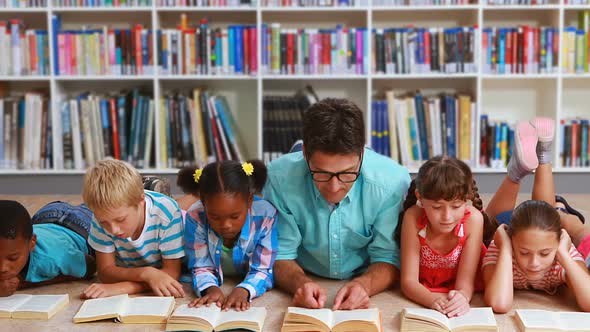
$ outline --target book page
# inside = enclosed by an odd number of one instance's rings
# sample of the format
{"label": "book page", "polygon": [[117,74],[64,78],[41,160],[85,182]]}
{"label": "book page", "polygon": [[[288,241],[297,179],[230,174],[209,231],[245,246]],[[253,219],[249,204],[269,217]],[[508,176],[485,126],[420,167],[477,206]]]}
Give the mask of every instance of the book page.
{"label": "book page", "polygon": [[441,326],[444,326],[450,329],[449,324],[449,320],[446,316],[439,312],[435,310],[422,308],[407,308],[403,310],[406,312],[406,315],[411,315],[414,317],[425,317],[430,319],[436,322],[440,323]]}
{"label": "book page", "polygon": [[167,317],[169,313],[170,308],[174,302],[174,297],[164,297],[148,296],[146,297],[139,297],[129,298],[126,306],[124,310],[119,316],[146,316]]}
{"label": "book page", "polygon": [[252,307],[248,310],[244,311],[238,311],[232,310],[225,312],[221,312],[215,325],[216,326],[230,322],[238,322],[236,321],[245,322],[253,322],[258,324],[262,329],[266,316],[266,309],[263,307]]}
{"label": "book page", "polygon": [[544,310],[526,309],[517,309],[516,313],[526,328],[535,328],[556,329],[560,329],[559,318],[558,314],[553,312]]}
{"label": "book page", "polygon": [[291,313],[296,314],[303,315],[315,318],[321,321],[327,326],[331,328],[333,326],[332,321],[332,310],[328,309],[309,309],[297,307],[289,307],[286,313]]}
{"label": "book page", "polygon": [[73,319],[81,319],[105,316],[117,316],[123,309],[125,305],[128,298],[127,294],[103,298],[86,300],[78,312]]}
{"label": "book page", "polygon": [[335,326],[342,322],[349,321],[365,321],[374,322],[378,326],[380,325],[379,318],[379,309],[373,308],[369,309],[345,310],[338,310],[333,312],[333,326]]}
{"label": "book page", "polygon": [[6,297],[4,297],[0,298],[0,311],[11,312],[12,312],[27,301],[32,297],[32,295],[26,294],[13,294],[13,295]]}
{"label": "book page", "polygon": [[492,309],[488,307],[484,308],[472,308],[465,314],[461,316],[457,317],[450,318],[449,321],[450,329],[452,330],[459,327],[467,327],[471,326],[475,327],[492,326],[497,326],[496,321]]}
{"label": "book page", "polygon": [[568,331],[590,331],[590,313],[580,312],[560,312],[562,313],[557,313],[560,319],[560,323],[559,325],[561,329]]}
{"label": "book page", "polygon": [[209,322],[212,327],[216,325],[217,317],[221,311],[221,310],[217,305],[213,304],[209,307],[205,306],[202,306],[198,308],[192,307],[188,307],[187,303],[177,307],[169,319],[176,317],[192,317],[200,319]]}
{"label": "book page", "polygon": [[57,304],[63,302],[64,298],[68,298],[68,294],[62,294],[58,295],[34,295],[30,300],[26,302],[14,311],[29,312],[50,312]]}

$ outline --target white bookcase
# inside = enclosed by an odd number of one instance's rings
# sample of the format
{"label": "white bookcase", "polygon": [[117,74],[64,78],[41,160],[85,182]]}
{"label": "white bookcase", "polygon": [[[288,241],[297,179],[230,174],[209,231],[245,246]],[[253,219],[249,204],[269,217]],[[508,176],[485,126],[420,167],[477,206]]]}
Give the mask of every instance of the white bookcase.
{"label": "white bookcase", "polygon": [[[227,97],[246,147],[246,158],[262,158],[262,101],[264,95],[291,94],[298,88],[311,84],[320,97],[347,97],[357,103],[366,113],[366,123],[370,126],[370,105],[374,95],[387,89],[403,92],[419,89],[426,94],[445,91],[452,92],[466,91],[472,94],[477,104],[478,114],[487,113],[492,120],[516,121],[542,115],[558,119],[580,116],[590,117],[588,98],[590,91],[590,74],[576,75],[558,73],[531,75],[483,75],[479,55],[477,61],[478,72],[473,74],[435,75],[384,75],[380,74],[320,76],[316,75],[278,76],[259,73],[252,76],[163,76],[157,73],[141,76],[56,76],[52,74],[46,77],[0,77],[0,81],[9,83],[9,91],[25,91],[45,87],[50,93],[53,113],[59,110],[58,105],[63,99],[84,91],[103,93],[139,87],[152,92],[156,101],[167,92],[176,89],[188,89],[205,86]],[[0,20],[15,18],[23,19],[27,27],[45,29],[52,35],[51,19],[53,14],[60,14],[63,29],[79,28],[84,25],[108,25],[114,27],[128,27],[139,22],[149,29],[171,28],[179,24],[181,13],[187,13],[190,25],[206,16],[213,27],[239,23],[260,26],[264,23],[280,22],[282,27],[333,27],[340,22],[352,27],[365,26],[370,29],[411,25],[419,27],[448,27],[460,25],[475,25],[479,27],[529,25],[558,27],[561,32],[565,26],[576,25],[578,11],[590,10],[590,6],[570,6],[560,3],[536,6],[501,6],[482,4],[450,6],[364,7],[295,8],[233,7],[212,8],[200,7],[162,7],[153,5],[149,7],[91,8],[58,8],[51,5],[47,8],[0,8]],[[4,170],[0,174],[84,174],[81,170]],[[554,144],[555,173],[590,173],[590,168],[571,169],[559,167],[559,148],[562,138],[558,135]],[[504,173],[504,169],[490,169],[474,165],[474,173]],[[145,173],[175,174],[177,169],[145,169]],[[367,130],[367,142],[370,142],[370,130]]]}

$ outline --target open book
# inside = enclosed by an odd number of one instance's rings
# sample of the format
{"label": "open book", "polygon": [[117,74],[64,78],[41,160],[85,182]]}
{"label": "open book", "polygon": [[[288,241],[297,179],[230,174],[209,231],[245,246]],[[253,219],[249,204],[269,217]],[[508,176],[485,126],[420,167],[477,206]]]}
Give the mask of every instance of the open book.
{"label": "open book", "polygon": [[36,319],[47,320],[49,319],[66,306],[69,302],[69,297],[67,294],[53,295],[41,295],[15,294],[10,296],[0,298],[0,318]]}
{"label": "open book", "polygon": [[579,331],[590,331],[590,313],[578,312],[555,312],[543,310],[525,310],[517,309],[515,315],[517,324],[521,331],[528,332]]}
{"label": "open book", "polygon": [[126,294],[104,298],[86,300],[81,307],[73,319],[74,323],[78,323],[109,319],[115,319],[121,323],[154,324],[165,323],[168,317],[174,308],[175,302],[174,297],[157,297],[153,296],[145,297],[130,297]]}
{"label": "open book", "polygon": [[484,308],[471,308],[467,314],[457,317],[449,318],[445,315],[435,310],[420,308],[407,308],[402,311],[401,316],[401,332],[438,331],[444,332],[451,331],[467,331],[471,332],[488,331],[498,331],[497,324],[492,309],[488,307]]}
{"label": "open book", "polygon": [[246,311],[222,311],[217,305],[212,305],[208,307],[204,306],[197,308],[190,308],[185,304],[177,308],[168,320],[166,327],[166,331],[177,331],[192,330],[209,332],[214,331],[239,330],[245,330],[259,332],[262,330],[266,316],[266,309],[263,307],[252,307]]}
{"label": "open book", "polygon": [[329,309],[308,309],[296,307],[289,307],[285,316],[281,332],[310,331],[331,332],[329,331],[340,332],[352,331],[375,332],[379,332],[382,330],[381,317],[379,309],[360,309],[347,311],[343,310],[333,311]]}

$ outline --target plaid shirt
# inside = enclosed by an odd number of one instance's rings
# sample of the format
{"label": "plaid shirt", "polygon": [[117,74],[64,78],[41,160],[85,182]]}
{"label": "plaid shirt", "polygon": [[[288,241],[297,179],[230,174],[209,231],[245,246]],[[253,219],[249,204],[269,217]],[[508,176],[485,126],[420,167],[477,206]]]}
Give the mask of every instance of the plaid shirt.
{"label": "plaid shirt", "polygon": [[[244,288],[250,292],[250,300],[261,295],[267,290],[273,287],[273,268],[278,246],[278,239],[276,225],[277,211],[270,203],[255,196],[251,209],[248,212],[244,226],[233,250],[233,262],[236,270],[240,275],[245,275],[245,279],[235,287]],[[213,286],[220,286],[223,282],[223,273],[221,267],[221,258],[223,239],[209,226],[203,204],[200,200],[188,210],[185,223],[185,248],[188,259],[188,265],[192,272],[193,289],[198,296],[206,289]]]}

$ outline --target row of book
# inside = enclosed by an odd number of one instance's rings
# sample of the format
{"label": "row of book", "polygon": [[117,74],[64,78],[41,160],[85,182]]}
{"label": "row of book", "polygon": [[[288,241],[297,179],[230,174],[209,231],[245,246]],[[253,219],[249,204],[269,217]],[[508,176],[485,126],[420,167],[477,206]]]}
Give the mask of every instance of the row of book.
{"label": "row of book", "polygon": [[569,5],[585,5],[590,4],[590,0],[564,0],[564,4]]}
{"label": "row of book", "polygon": [[127,93],[122,93],[106,96],[84,93],[72,98],[60,102],[60,109],[55,126],[58,136],[58,149],[55,153],[56,161],[56,169],[75,169],[82,170],[93,165],[98,161],[108,157],[124,160],[139,168],[152,166],[154,138],[154,118],[155,108],[153,97],[140,93],[139,88]]}
{"label": "row of book", "polygon": [[58,54],[56,63],[57,75],[148,75],[153,74],[153,64],[154,56],[152,39],[153,35],[151,29],[145,29],[139,24],[130,29],[109,29],[106,25],[99,29],[65,30],[58,30],[54,47]]}
{"label": "row of book", "polygon": [[544,5],[549,4],[549,0],[488,0],[487,3],[489,5]]}
{"label": "row of book", "polygon": [[560,132],[562,136],[562,143],[560,147],[559,153],[561,160],[562,167],[590,167],[590,137],[589,133],[590,129],[590,121],[587,119],[560,120]]}
{"label": "row of book", "polygon": [[263,24],[261,28],[261,64],[263,73],[277,75],[309,74],[313,75],[330,74],[367,74],[369,62],[369,37],[367,28],[347,28],[342,25],[337,25],[335,29],[316,29],[312,28],[296,29],[282,28],[280,22],[271,24]]}
{"label": "row of book", "polygon": [[256,7],[259,0],[158,0],[157,3],[158,6],[179,6],[186,7],[184,6],[197,7],[236,7],[243,6],[252,7]]}
{"label": "row of book", "polygon": [[483,61],[482,59],[483,72],[489,74],[514,74],[555,73],[558,69],[559,35],[557,28],[547,27],[533,27],[524,25],[514,28],[484,28],[482,31],[482,47]]}
{"label": "row of book", "polygon": [[589,58],[588,53],[589,44],[588,39],[590,36],[590,11],[585,10],[578,13],[578,27],[565,27],[563,34],[563,42],[562,51],[564,56],[562,61],[563,65],[563,71],[566,73],[585,73],[589,71]]}
{"label": "row of book", "polygon": [[368,2],[371,0],[261,0],[261,5],[269,7],[353,7],[368,6]]}
{"label": "row of book", "polygon": [[226,28],[211,28],[207,20],[203,18],[197,27],[189,27],[184,15],[181,24],[177,29],[158,30],[157,37],[158,65],[162,74],[167,75],[199,74],[203,75],[212,74],[216,75],[225,74],[239,75],[243,74],[256,75],[258,71],[258,65],[257,30],[256,26],[231,25]]}
{"label": "row of book", "polygon": [[47,0],[0,0],[0,8],[34,8],[47,7]]}
{"label": "row of book", "polygon": [[378,152],[388,156],[408,167],[417,167],[424,161],[433,156],[443,154],[455,157],[474,165],[476,160],[476,105],[471,96],[464,94],[450,94],[446,93],[436,96],[425,96],[419,91],[409,94],[395,95],[393,90],[389,90],[385,92],[385,98],[376,99],[372,102],[371,123],[371,146]]}
{"label": "row of book", "polygon": [[380,74],[413,74],[436,73],[474,73],[478,71],[475,63],[476,27],[457,27],[455,28],[404,28],[376,29],[373,35],[374,64],[373,72]]}
{"label": "row of book", "polygon": [[203,165],[214,161],[229,160],[242,160],[246,153],[241,145],[242,137],[226,98],[205,89],[195,89],[188,93],[177,93],[168,95],[160,100],[160,112],[157,124],[161,127],[159,131],[165,133],[161,138],[159,145],[160,153],[159,167],[179,167],[196,164]]}
{"label": "row of book", "polygon": [[289,151],[293,144],[298,140],[302,139],[302,133],[303,123],[302,119],[303,113],[310,105],[320,100],[311,86],[306,86],[294,95],[286,96],[264,96],[263,101],[263,160],[266,163],[278,158]]}
{"label": "row of book", "polygon": [[436,6],[440,5],[440,6],[463,5],[474,4],[474,0],[373,0],[373,5],[376,6]]}
{"label": "row of book", "polygon": [[53,0],[53,6],[60,7],[118,7],[148,7],[152,5],[152,0]]}
{"label": "row of book", "polygon": [[13,76],[28,75],[49,75],[50,71],[48,34],[46,30],[25,29],[22,20],[14,19],[9,21],[0,21],[0,76],[7,75]]}
{"label": "row of book", "polygon": [[23,169],[47,169],[52,168],[52,122],[49,101],[45,94],[31,92],[22,96],[0,97],[0,168]]}
{"label": "row of book", "polygon": [[504,121],[495,121],[490,119],[488,115],[482,114],[480,117],[480,152],[479,163],[481,167],[502,168],[507,166],[509,159],[512,154],[512,151],[514,139],[514,126]]}

